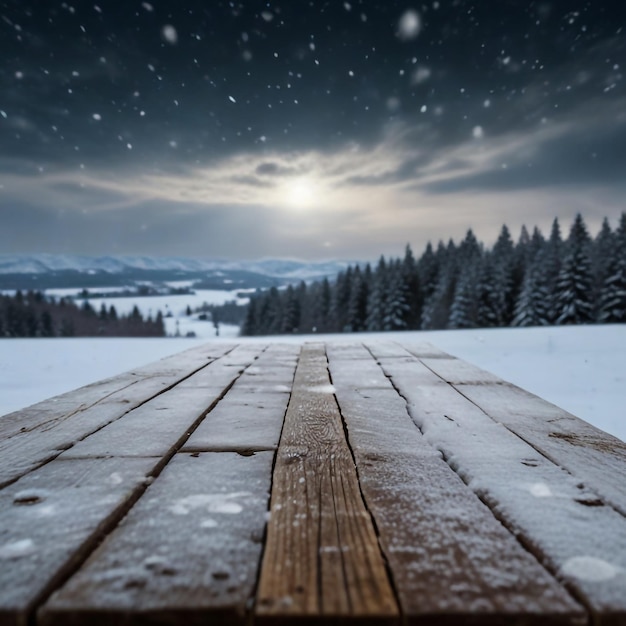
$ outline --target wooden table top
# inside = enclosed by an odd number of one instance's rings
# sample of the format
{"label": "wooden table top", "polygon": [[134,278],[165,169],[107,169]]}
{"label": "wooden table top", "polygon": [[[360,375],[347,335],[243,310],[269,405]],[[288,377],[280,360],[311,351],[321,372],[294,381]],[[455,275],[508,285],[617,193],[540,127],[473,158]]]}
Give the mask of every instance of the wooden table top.
{"label": "wooden table top", "polygon": [[364,340],[358,343],[264,344],[208,344],[0,418],[0,625],[145,624],[507,624],[626,624],[626,444],[533,395],[432,346]]}

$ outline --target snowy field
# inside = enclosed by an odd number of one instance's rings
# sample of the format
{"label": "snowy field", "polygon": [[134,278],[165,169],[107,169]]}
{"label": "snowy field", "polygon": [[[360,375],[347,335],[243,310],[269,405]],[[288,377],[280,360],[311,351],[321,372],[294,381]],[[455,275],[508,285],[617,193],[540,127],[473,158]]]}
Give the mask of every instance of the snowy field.
{"label": "snowy field", "polygon": [[[159,310],[165,317],[164,322],[167,335],[174,337],[177,333],[184,337],[187,333],[192,332],[199,338],[211,338],[215,336],[215,330],[211,322],[198,320],[197,315],[187,316],[186,311],[188,305],[193,311],[205,305],[221,305],[230,301],[236,301],[241,305],[247,304],[249,299],[238,295],[256,291],[252,289],[224,290],[215,290],[195,289],[194,293],[177,295],[159,295],[143,297],[138,296],[90,298],[89,303],[98,312],[103,303],[107,309],[113,305],[119,315],[129,315],[136,305],[144,318],[150,316],[155,317]],[[79,295],[80,289],[72,288],[50,289],[45,291],[46,295],[58,297],[73,297]],[[220,325],[220,336],[230,337],[238,335],[238,328],[233,326]],[[125,288],[89,288],[92,292],[97,293],[118,292]],[[167,282],[171,287],[190,287],[189,281]],[[7,289],[6,293],[15,293]]]}
{"label": "snowy field", "polygon": [[[427,341],[454,355],[474,363],[558,405],[626,441],[626,325],[599,326],[418,332],[367,334],[368,338],[377,338],[405,343]],[[0,415],[16,410],[52,396],[147,363],[202,343],[208,339],[13,339],[0,341]],[[272,341],[300,342],[321,339],[341,342],[358,340],[358,335],[271,337]],[[237,330],[231,327],[226,334],[233,340]],[[269,338],[250,338],[237,341],[267,341]],[[211,341],[229,341],[227,336]]]}

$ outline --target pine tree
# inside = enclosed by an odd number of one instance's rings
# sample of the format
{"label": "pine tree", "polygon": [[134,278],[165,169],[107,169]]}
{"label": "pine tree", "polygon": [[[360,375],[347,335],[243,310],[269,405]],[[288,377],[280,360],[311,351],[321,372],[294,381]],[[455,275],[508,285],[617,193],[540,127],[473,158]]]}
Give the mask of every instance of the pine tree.
{"label": "pine tree", "polygon": [[420,326],[422,302],[423,298],[417,264],[410,246],[407,244],[405,251],[405,255],[402,264],[402,280],[406,288],[407,298],[407,302],[409,309],[408,313],[406,317],[408,329],[418,329]]}
{"label": "pine tree", "polygon": [[607,263],[605,276],[599,294],[598,321],[602,323],[626,323],[626,213],[622,213],[619,225],[614,235],[611,257]]}
{"label": "pine tree", "polygon": [[545,283],[549,294],[548,313],[550,323],[554,325],[558,316],[558,306],[556,301],[557,283],[561,269],[564,244],[561,237],[561,231],[559,222],[556,217],[552,223],[550,236],[544,247],[545,252],[542,256],[543,260],[543,270],[545,278]]}
{"label": "pine tree", "polygon": [[408,289],[404,279],[403,267],[399,260],[389,265],[387,273],[388,284],[385,304],[382,322],[382,329],[386,331],[397,330],[404,330],[408,329],[411,312]]}
{"label": "pine tree", "polygon": [[[363,272],[362,273],[358,265],[353,273],[352,282],[350,289],[350,296],[348,306],[348,327],[351,332],[358,332],[366,329],[367,308],[367,304],[369,292],[369,286]],[[367,269],[371,272],[368,264]]]}
{"label": "pine tree", "polygon": [[331,289],[331,287],[327,277],[322,280],[320,291],[313,301],[314,314],[313,319],[312,332],[330,332],[330,326]]}
{"label": "pine tree", "polygon": [[602,323],[626,323],[626,255],[622,252],[608,268],[607,276],[600,292],[599,299],[599,304],[598,321]]}
{"label": "pine tree", "polygon": [[50,311],[46,309],[42,312],[41,317],[41,337],[53,337],[54,335],[53,320]]}
{"label": "pine tree", "polygon": [[556,291],[556,324],[576,324],[589,323],[593,321],[592,291],[592,272],[589,251],[590,238],[581,215],[578,214],[572,226],[566,248],[566,255],[557,280]]}
{"label": "pine tree", "polygon": [[604,218],[601,228],[591,247],[592,272],[594,285],[593,286],[593,301],[599,305],[600,294],[603,289],[609,273],[612,271],[610,267],[614,261],[614,249],[617,243],[617,235],[613,233],[607,218]]}
{"label": "pine tree", "polygon": [[542,266],[544,262],[540,254],[526,269],[522,283],[522,287],[515,306],[515,313],[512,324],[516,326],[539,326],[549,324],[550,317],[548,308],[550,304],[550,295],[547,288],[546,276]]}
{"label": "pine tree", "polygon": [[493,258],[493,252],[485,255],[479,271],[477,282],[476,291],[477,304],[476,305],[476,323],[478,327],[495,327],[502,326],[504,317],[505,303],[504,293],[496,278],[497,274]]}
{"label": "pine tree", "polygon": [[509,325],[513,318],[513,314],[517,292],[519,291],[519,286],[516,281],[514,247],[509,230],[506,225],[503,225],[499,236],[493,248],[492,254],[494,289],[500,292],[498,298],[502,305],[497,312],[498,317],[497,326],[505,326]]}
{"label": "pine tree", "polygon": [[283,334],[287,334],[297,332],[300,322],[300,304],[298,300],[297,295],[292,285],[288,285],[283,297],[282,316],[280,331]]}
{"label": "pine tree", "polygon": [[477,300],[476,295],[477,281],[475,265],[466,265],[459,276],[457,282],[453,301],[451,306],[448,327],[453,329],[472,328],[476,326],[477,310]]}
{"label": "pine tree", "polygon": [[373,274],[372,286],[368,300],[367,307],[366,329],[369,331],[379,331],[383,329],[383,324],[387,295],[387,263],[382,255]]}
{"label": "pine tree", "polygon": [[247,306],[245,318],[240,330],[241,335],[246,336],[253,336],[257,335],[259,330],[258,325],[257,314],[259,302],[261,296],[258,293],[250,298]]}
{"label": "pine tree", "polygon": [[352,278],[352,269],[350,265],[345,272],[340,272],[331,291],[330,320],[330,324],[332,332],[344,332],[348,330],[348,308]]}

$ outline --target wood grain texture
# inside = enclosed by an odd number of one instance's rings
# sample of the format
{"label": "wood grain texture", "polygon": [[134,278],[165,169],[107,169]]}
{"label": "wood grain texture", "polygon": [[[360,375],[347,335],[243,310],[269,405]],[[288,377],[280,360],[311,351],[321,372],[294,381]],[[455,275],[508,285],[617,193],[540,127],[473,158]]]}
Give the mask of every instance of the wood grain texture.
{"label": "wood grain texture", "polygon": [[257,598],[256,621],[265,624],[289,623],[294,619],[304,619],[309,623],[350,623],[355,620],[396,623],[397,608],[370,516],[363,503],[351,454],[346,442],[341,419],[329,380],[324,349],[318,346],[303,346],[274,469],[270,518]]}
{"label": "wood grain texture", "polygon": [[147,476],[155,462],[150,459],[97,459],[62,461],[58,459],[24,477],[0,492],[0,625],[25,626],[35,607],[95,546],[105,528],[119,519],[134,497],[143,489]]}
{"label": "wood grain texture", "polygon": [[377,527],[398,595],[405,624],[579,624],[585,621],[585,612],[569,595],[493,516],[490,511],[443,460],[440,453],[427,442],[408,415],[405,400],[397,393],[374,360],[354,360],[329,345],[328,353],[331,375],[356,461],[362,490]]}
{"label": "wood grain texture", "polygon": [[91,556],[85,564],[46,604],[38,615],[43,626],[133,624],[232,625],[245,624],[260,561],[271,478],[273,453],[261,452],[248,457],[233,453],[203,453],[196,457],[186,454],[177,454],[118,527]]}
{"label": "wood grain texture", "polygon": [[425,361],[426,365],[439,376],[451,381],[455,388],[494,419],[524,439],[541,453],[566,469],[586,485],[598,493],[609,504],[626,516],[626,443],[597,428],[554,405],[471,364],[456,360],[443,367],[439,361]]}
{"label": "wood grain texture", "polygon": [[0,422],[0,488],[55,457],[81,440],[167,390],[188,376],[206,366],[227,351],[232,350],[233,346],[205,347],[187,351],[114,378],[71,392],[2,418]]}
{"label": "wood grain texture", "polygon": [[447,461],[470,487],[533,554],[579,598],[591,612],[596,624],[625,623],[626,613],[626,519],[611,507],[604,506],[597,493],[584,485],[567,471],[544,456],[518,436],[497,422],[418,361],[410,362],[382,358],[381,363],[384,371],[407,400],[410,414],[429,442],[443,453]]}

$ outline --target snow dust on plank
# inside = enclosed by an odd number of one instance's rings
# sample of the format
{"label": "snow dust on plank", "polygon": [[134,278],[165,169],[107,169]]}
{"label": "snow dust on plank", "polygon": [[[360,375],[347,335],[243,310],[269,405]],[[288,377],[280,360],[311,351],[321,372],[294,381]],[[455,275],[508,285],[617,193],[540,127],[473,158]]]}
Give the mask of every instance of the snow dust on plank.
{"label": "snow dust on plank", "polygon": [[356,461],[362,492],[376,523],[381,544],[385,552],[404,618],[408,624],[437,623],[460,623],[468,619],[480,624],[579,624],[586,615],[569,595],[493,516],[490,511],[443,460],[440,453],[425,441],[408,414],[406,405],[366,349],[348,351],[329,345],[328,356],[332,381]]}
{"label": "snow dust on plank", "polygon": [[554,463],[501,424],[496,422],[412,356],[405,360],[382,358],[378,360],[394,385],[407,400],[410,414],[429,442],[443,453],[448,463],[519,539],[591,612],[596,624],[614,624],[626,618],[626,519],[609,506],[603,506],[597,493],[589,489],[564,469]]}
{"label": "snow dust on plank", "polygon": [[64,458],[147,456],[166,457],[184,441],[189,433],[226,392],[229,387],[262,352],[265,347],[256,345],[240,346],[221,359],[215,361],[186,379],[165,393],[158,396],[91,435],[62,454]]}
{"label": "snow dust on plank", "polygon": [[170,357],[111,379],[106,380],[51,399],[0,419],[0,487],[5,485],[53,458],[82,439],[162,393],[186,377],[209,365],[231,350],[233,346],[203,346]]}
{"label": "snow dust on plank", "polygon": [[245,624],[259,566],[271,480],[273,452],[259,452],[252,456],[210,452],[197,455],[177,454],[122,522],[63,587],[53,595],[39,613],[40,623],[46,626],[64,626],[68,624],[107,625],[113,623],[135,624],[160,623],[193,625],[208,624]]}
{"label": "snow dust on plank", "polygon": [[275,450],[278,445],[300,348],[299,346],[273,344],[249,367],[245,370],[222,400],[206,417],[182,448],[182,452],[223,451],[236,451],[242,454],[249,454],[264,450]]}
{"label": "snow dust on plank", "polygon": [[362,500],[354,465],[328,375],[324,347],[305,345],[302,349],[274,468],[270,517],[257,597],[255,623],[289,623],[296,618],[306,618],[308,623],[323,623],[325,618],[378,619],[377,623],[396,623],[397,608],[370,516]]}
{"label": "snow dust on plank", "polygon": [[[0,580],[4,595],[0,595],[0,625],[22,623],[37,604],[88,555],[101,535],[114,525],[143,491],[147,477],[157,473],[211,407],[263,348],[258,346],[253,349],[239,349],[199,371],[186,381],[141,406],[93,435],[97,440],[91,449],[86,446],[84,458],[66,452],[30,473],[0,492],[0,497],[12,499],[13,507],[0,507],[0,562],[6,561],[8,566],[1,568]],[[184,404],[179,413],[165,421],[161,417],[161,400],[170,394]],[[122,431],[113,428],[113,437],[118,449],[108,454],[100,446],[108,448],[98,435],[128,418],[129,422]]]}
{"label": "snow dust on plank", "polygon": [[450,382],[457,390],[482,409],[492,418],[520,436],[543,454],[566,469],[582,482],[600,495],[606,503],[610,504],[626,516],[626,443],[600,430],[560,408],[471,364],[455,359],[445,363],[425,359],[424,364],[446,381]]}
{"label": "snow dust on plank", "polygon": [[95,546],[108,526],[115,523],[144,487],[147,475],[155,462],[150,459],[90,459],[86,460],[54,461],[25,476],[0,492],[0,625],[25,625],[38,603],[56,587]]}

